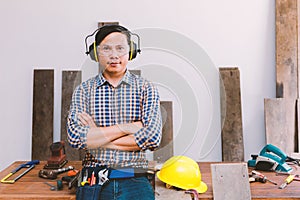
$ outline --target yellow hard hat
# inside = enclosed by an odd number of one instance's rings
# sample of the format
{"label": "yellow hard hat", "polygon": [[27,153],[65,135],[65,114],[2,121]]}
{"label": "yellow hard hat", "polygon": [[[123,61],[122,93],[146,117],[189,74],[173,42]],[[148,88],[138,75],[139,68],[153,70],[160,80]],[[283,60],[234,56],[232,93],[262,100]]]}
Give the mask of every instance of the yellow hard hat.
{"label": "yellow hard hat", "polygon": [[169,185],[177,187],[185,190],[194,189],[199,193],[203,193],[207,191],[207,186],[201,179],[201,173],[198,164],[192,159],[188,157],[184,156],[173,156],[164,163],[160,171],[158,172],[157,173],[157,177],[163,182]]}

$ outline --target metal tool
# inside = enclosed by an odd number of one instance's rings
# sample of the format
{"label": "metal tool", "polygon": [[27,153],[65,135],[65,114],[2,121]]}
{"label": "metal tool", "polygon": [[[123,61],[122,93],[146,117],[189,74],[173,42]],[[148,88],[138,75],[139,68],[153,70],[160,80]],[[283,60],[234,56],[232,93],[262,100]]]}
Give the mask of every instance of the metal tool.
{"label": "metal tool", "polygon": [[290,175],[287,177],[282,185],[280,185],[279,189],[283,189],[294,180],[295,175],[291,175],[293,174]]}
{"label": "metal tool", "polygon": [[266,181],[265,182],[267,181],[275,185],[277,185],[277,183],[269,179],[263,174],[257,171],[253,170],[251,172],[252,175],[255,175],[261,178],[261,180],[259,178],[260,183],[262,181]]}
{"label": "metal tool", "polygon": [[98,184],[99,185],[104,185],[108,180],[109,182],[108,175],[108,169],[102,169],[104,170],[100,170],[98,173],[98,181],[99,179]]}
{"label": "metal tool", "polygon": [[43,182],[47,185],[50,186],[50,190],[53,191],[55,191],[57,189],[56,186],[53,185],[48,183],[49,182]]}
{"label": "metal tool", "polygon": [[75,187],[75,185],[78,184],[79,175],[80,177],[81,173],[79,172],[74,176],[73,177],[69,182],[68,185],[69,190],[70,189],[73,187]]}
{"label": "metal tool", "polygon": [[47,182],[43,182],[46,184],[49,186],[50,186],[50,190],[53,191],[58,190],[62,190],[63,189],[63,185],[61,180],[57,180],[56,182],[57,186],[55,186]]}
{"label": "metal tool", "polygon": [[[19,165],[18,167],[11,172],[1,180],[1,183],[6,183],[13,184],[15,182],[27,173],[32,169],[34,168],[36,164],[39,164],[39,160],[34,160],[29,162],[28,162],[24,164]],[[18,176],[12,180],[6,180],[14,174],[18,172],[18,171],[22,169],[23,168],[29,168],[27,169],[22,173]]]}
{"label": "metal tool", "polygon": [[55,170],[50,170],[44,169],[40,170],[38,175],[40,176],[38,177],[49,179],[56,179],[58,175],[59,174],[67,171],[74,170],[74,167],[72,166],[68,166],[68,167]]}
{"label": "metal tool", "polygon": [[249,182],[257,182],[266,183],[267,181],[266,177],[261,177],[257,175],[251,175],[253,176],[249,177]]}
{"label": "metal tool", "polygon": [[83,186],[87,184],[89,184],[88,177],[88,170],[86,169],[84,173],[83,178],[80,184],[82,185],[80,186]]}

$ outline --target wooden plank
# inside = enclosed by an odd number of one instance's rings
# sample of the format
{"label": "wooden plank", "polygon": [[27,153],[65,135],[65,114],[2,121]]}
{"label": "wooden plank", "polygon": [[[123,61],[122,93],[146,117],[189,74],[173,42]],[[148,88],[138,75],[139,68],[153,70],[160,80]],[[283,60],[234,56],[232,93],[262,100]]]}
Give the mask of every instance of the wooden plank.
{"label": "wooden plank", "polygon": [[98,22],[98,28],[99,28],[106,25],[119,25],[119,22]]}
{"label": "wooden plank", "polygon": [[297,99],[299,95],[298,94],[298,58],[297,60],[298,52],[298,29],[297,31],[298,20],[297,18],[298,10],[297,6],[298,0],[276,0],[276,64],[276,97],[281,98],[288,98]]}
{"label": "wooden plank", "polygon": [[67,118],[70,107],[73,92],[76,86],[80,84],[81,82],[81,71],[62,71],[62,91],[61,96],[62,100],[61,107],[61,140],[65,142],[66,146],[65,144],[66,156],[67,160],[81,160],[83,157],[83,151],[79,151],[73,148],[69,145],[68,146],[67,135],[67,128],[66,126],[67,122]]}
{"label": "wooden plank", "polygon": [[32,140],[32,160],[44,160],[50,158],[50,146],[53,142],[53,116],[54,94],[54,70],[34,70],[33,95],[33,105]]}
{"label": "wooden plank", "polygon": [[232,68],[219,68],[221,79],[222,77],[221,84],[221,89],[220,95],[221,93],[221,117],[223,122],[222,131],[222,161],[244,161],[244,148],[243,137],[242,116],[241,105],[240,82],[240,76],[239,69],[236,67]]}
{"label": "wooden plank", "polygon": [[136,75],[141,76],[141,70],[129,70],[130,72]]}
{"label": "wooden plank", "polygon": [[299,32],[300,22],[300,0],[297,0],[297,33],[298,31],[297,38],[297,54],[298,52],[297,59],[297,66],[298,64],[297,69],[298,69],[297,76],[297,85],[298,91],[297,89],[298,97],[296,98],[299,98],[300,90],[300,83],[299,79],[300,75],[299,65],[300,59],[300,50],[299,52],[300,46]]}
{"label": "wooden plank", "polygon": [[160,146],[153,154],[153,159],[158,163],[163,163],[167,160],[174,155],[173,140],[173,108],[172,101],[161,101],[160,105],[161,107],[162,119],[163,123],[162,134],[162,138]]}
{"label": "wooden plank", "polygon": [[295,111],[296,103],[295,101],[287,98],[278,98],[274,99],[265,99],[264,102],[265,112],[266,142],[272,144],[276,146],[289,155],[294,152],[295,148],[295,127],[296,121],[295,117],[296,115]]}
{"label": "wooden plank", "polygon": [[296,118],[295,122],[296,120],[295,131],[295,144],[294,142],[295,146],[295,152],[299,152],[300,143],[299,139],[300,131],[300,126],[299,128],[300,122],[300,99],[297,99],[296,102]]}
{"label": "wooden plank", "polygon": [[213,188],[214,200],[251,200],[251,196],[248,172],[248,168],[246,163],[227,163],[223,164],[211,164],[212,182]]}

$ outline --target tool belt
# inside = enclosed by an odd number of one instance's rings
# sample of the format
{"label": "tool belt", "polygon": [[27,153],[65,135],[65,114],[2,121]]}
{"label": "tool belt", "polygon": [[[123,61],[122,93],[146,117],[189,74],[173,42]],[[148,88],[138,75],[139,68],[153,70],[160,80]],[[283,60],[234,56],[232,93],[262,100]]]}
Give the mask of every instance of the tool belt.
{"label": "tool belt", "polygon": [[154,171],[146,169],[140,168],[118,168],[96,167],[84,167],[81,171],[79,176],[78,183],[78,187],[76,193],[76,199],[93,200],[97,199],[100,195],[101,190],[102,186],[106,184],[109,180],[120,179],[124,179],[138,177],[147,177],[149,181],[153,180],[154,175]]}

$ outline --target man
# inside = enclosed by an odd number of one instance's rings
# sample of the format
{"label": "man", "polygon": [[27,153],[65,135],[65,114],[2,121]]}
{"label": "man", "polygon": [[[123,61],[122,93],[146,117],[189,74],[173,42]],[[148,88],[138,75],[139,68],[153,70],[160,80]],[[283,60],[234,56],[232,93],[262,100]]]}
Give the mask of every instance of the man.
{"label": "man", "polygon": [[[154,199],[154,193],[150,183],[144,173],[139,174],[134,172],[128,178],[126,173],[122,173],[122,168],[131,171],[139,171],[148,167],[148,163],[145,156],[145,151],[157,149],[161,140],[161,130],[160,101],[157,89],[152,83],[139,76],[134,75],[127,70],[128,60],[134,59],[132,57],[135,45],[131,40],[131,33],[124,27],[117,25],[107,25],[99,29],[95,37],[95,41],[90,47],[90,55],[94,60],[98,61],[101,69],[101,73],[81,84],[74,91],[67,122],[68,132],[68,139],[71,146],[78,149],[85,149],[86,153],[83,163],[84,169],[89,169],[86,174],[90,177],[92,172],[98,178],[95,185],[100,181],[99,169],[108,169],[109,174],[108,177],[109,181],[104,183],[101,189],[97,189],[97,193],[101,190],[99,197],[88,198],[91,199]],[[78,199],[88,195],[89,191],[94,183],[89,182],[87,189],[80,188],[80,190],[85,190]],[[121,170],[116,174],[121,173],[121,177],[111,175],[117,170]]]}

